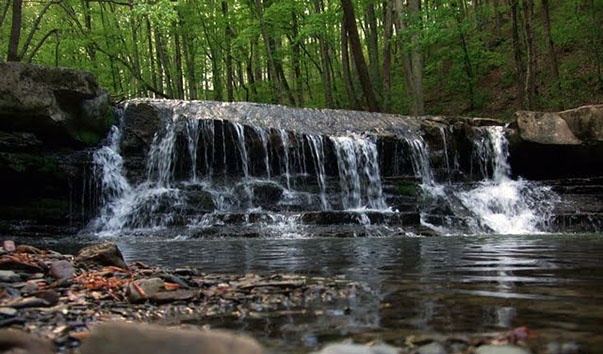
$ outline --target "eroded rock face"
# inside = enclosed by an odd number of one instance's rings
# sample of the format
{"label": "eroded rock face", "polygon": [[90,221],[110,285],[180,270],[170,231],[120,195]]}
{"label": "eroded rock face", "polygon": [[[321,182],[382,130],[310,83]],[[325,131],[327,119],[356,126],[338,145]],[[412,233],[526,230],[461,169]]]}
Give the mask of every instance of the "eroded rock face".
{"label": "eroded rock face", "polygon": [[603,166],[603,105],[592,105],[564,111],[551,113],[520,111],[516,113],[515,131],[512,132],[510,150],[511,154],[510,161],[514,174],[530,179],[547,179],[596,177],[601,175],[601,166]]}
{"label": "eroded rock face", "polygon": [[0,63],[0,178],[3,182],[0,190],[3,200],[0,210],[0,230],[8,229],[12,230],[15,223],[20,223],[20,229],[25,230],[24,223],[41,232],[50,225],[59,227],[70,226],[77,227],[83,223],[81,204],[86,175],[85,171],[90,161],[90,155],[85,149],[95,146],[105,137],[113,118],[108,95],[99,85],[91,73],[20,63]]}
{"label": "eroded rock face", "polygon": [[12,63],[0,63],[0,129],[6,131],[32,132],[41,140],[48,144],[63,146],[67,145],[77,147],[96,145],[105,135],[112,120],[108,95],[99,85],[92,74],[63,68],[53,68],[28,64],[10,62]]}

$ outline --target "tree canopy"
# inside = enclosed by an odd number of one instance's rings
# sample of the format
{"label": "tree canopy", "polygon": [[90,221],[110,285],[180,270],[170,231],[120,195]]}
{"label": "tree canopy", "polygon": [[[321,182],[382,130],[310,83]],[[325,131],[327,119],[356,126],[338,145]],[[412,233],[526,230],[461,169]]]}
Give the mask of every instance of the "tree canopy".
{"label": "tree canopy", "polygon": [[92,71],[115,98],[149,96],[169,98],[264,102],[304,107],[341,108],[412,114],[450,114],[503,116],[517,109],[560,109],[603,101],[603,0],[181,0],[7,0],[0,5],[0,55],[4,60],[30,62]]}

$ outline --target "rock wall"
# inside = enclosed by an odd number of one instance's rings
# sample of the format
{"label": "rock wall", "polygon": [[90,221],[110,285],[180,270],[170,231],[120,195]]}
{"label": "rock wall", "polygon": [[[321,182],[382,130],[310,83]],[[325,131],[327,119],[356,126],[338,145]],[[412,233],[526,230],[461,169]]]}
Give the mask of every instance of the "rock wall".
{"label": "rock wall", "polygon": [[52,68],[20,63],[0,63],[0,175],[2,182],[0,189],[2,200],[0,207],[0,231],[11,233],[20,231],[49,231],[48,225],[80,227],[87,216],[82,214],[82,197],[86,184],[86,171],[89,165],[89,149],[97,145],[106,135],[109,127],[114,121],[108,95],[98,84],[92,74],[60,68]]}

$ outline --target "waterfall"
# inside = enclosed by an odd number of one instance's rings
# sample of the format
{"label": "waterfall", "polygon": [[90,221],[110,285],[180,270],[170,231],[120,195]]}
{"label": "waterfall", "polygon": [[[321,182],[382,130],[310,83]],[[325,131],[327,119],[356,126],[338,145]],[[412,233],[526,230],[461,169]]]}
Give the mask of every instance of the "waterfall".
{"label": "waterfall", "polygon": [[549,187],[538,185],[521,179],[515,180],[511,179],[511,171],[508,162],[508,146],[503,127],[495,126],[483,129],[481,138],[474,141],[476,155],[479,159],[482,175],[486,177],[470,190],[457,192],[456,195],[464,206],[475,215],[477,231],[488,231],[503,234],[520,234],[541,232],[547,229],[556,198]]}
{"label": "waterfall", "polygon": [[366,138],[352,135],[351,136],[335,137],[331,137],[337,157],[340,184],[342,192],[343,209],[360,209],[364,208],[377,209],[386,209],[386,204],[383,198],[380,173],[378,163],[378,155],[375,143]]}
{"label": "waterfall", "polygon": [[[109,234],[127,230],[178,228],[203,234],[295,235],[307,231],[307,225],[317,225],[317,233],[325,232],[325,225],[363,228],[359,234],[411,233],[422,225],[430,227],[438,233],[532,233],[546,230],[556,199],[550,188],[511,177],[508,146],[503,127],[473,128],[477,133],[472,145],[462,145],[465,152],[459,164],[459,150],[447,141],[453,139],[444,128],[438,128],[443,145],[432,154],[429,146],[418,130],[397,130],[384,141],[373,135],[304,133],[260,124],[249,124],[256,116],[247,112],[225,112],[203,111],[206,104],[157,103],[157,130],[152,138],[149,134],[135,158],[120,155],[121,133],[119,127],[113,127],[105,145],[97,150],[93,155],[101,206],[98,217],[89,224],[89,230]],[[466,183],[467,155],[472,151],[471,161],[481,181]],[[125,177],[124,166],[135,169],[128,172],[129,180]],[[423,193],[417,194],[415,189],[417,179]],[[430,136],[438,138],[438,129]],[[138,167],[145,158],[145,168]],[[128,112],[128,102],[123,111]]]}

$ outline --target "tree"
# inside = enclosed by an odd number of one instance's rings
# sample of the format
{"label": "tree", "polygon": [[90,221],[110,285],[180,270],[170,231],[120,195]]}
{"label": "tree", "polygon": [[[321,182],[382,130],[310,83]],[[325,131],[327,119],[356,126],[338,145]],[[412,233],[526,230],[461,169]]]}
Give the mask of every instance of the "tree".
{"label": "tree", "polygon": [[343,11],[343,25],[345,29],[356,68],[360,81],[364,97],[369,111],[376,112],[379,110],[377,101],[370,78],[366,64],[357,28],[353,5],[351,0],[341,0]]}

